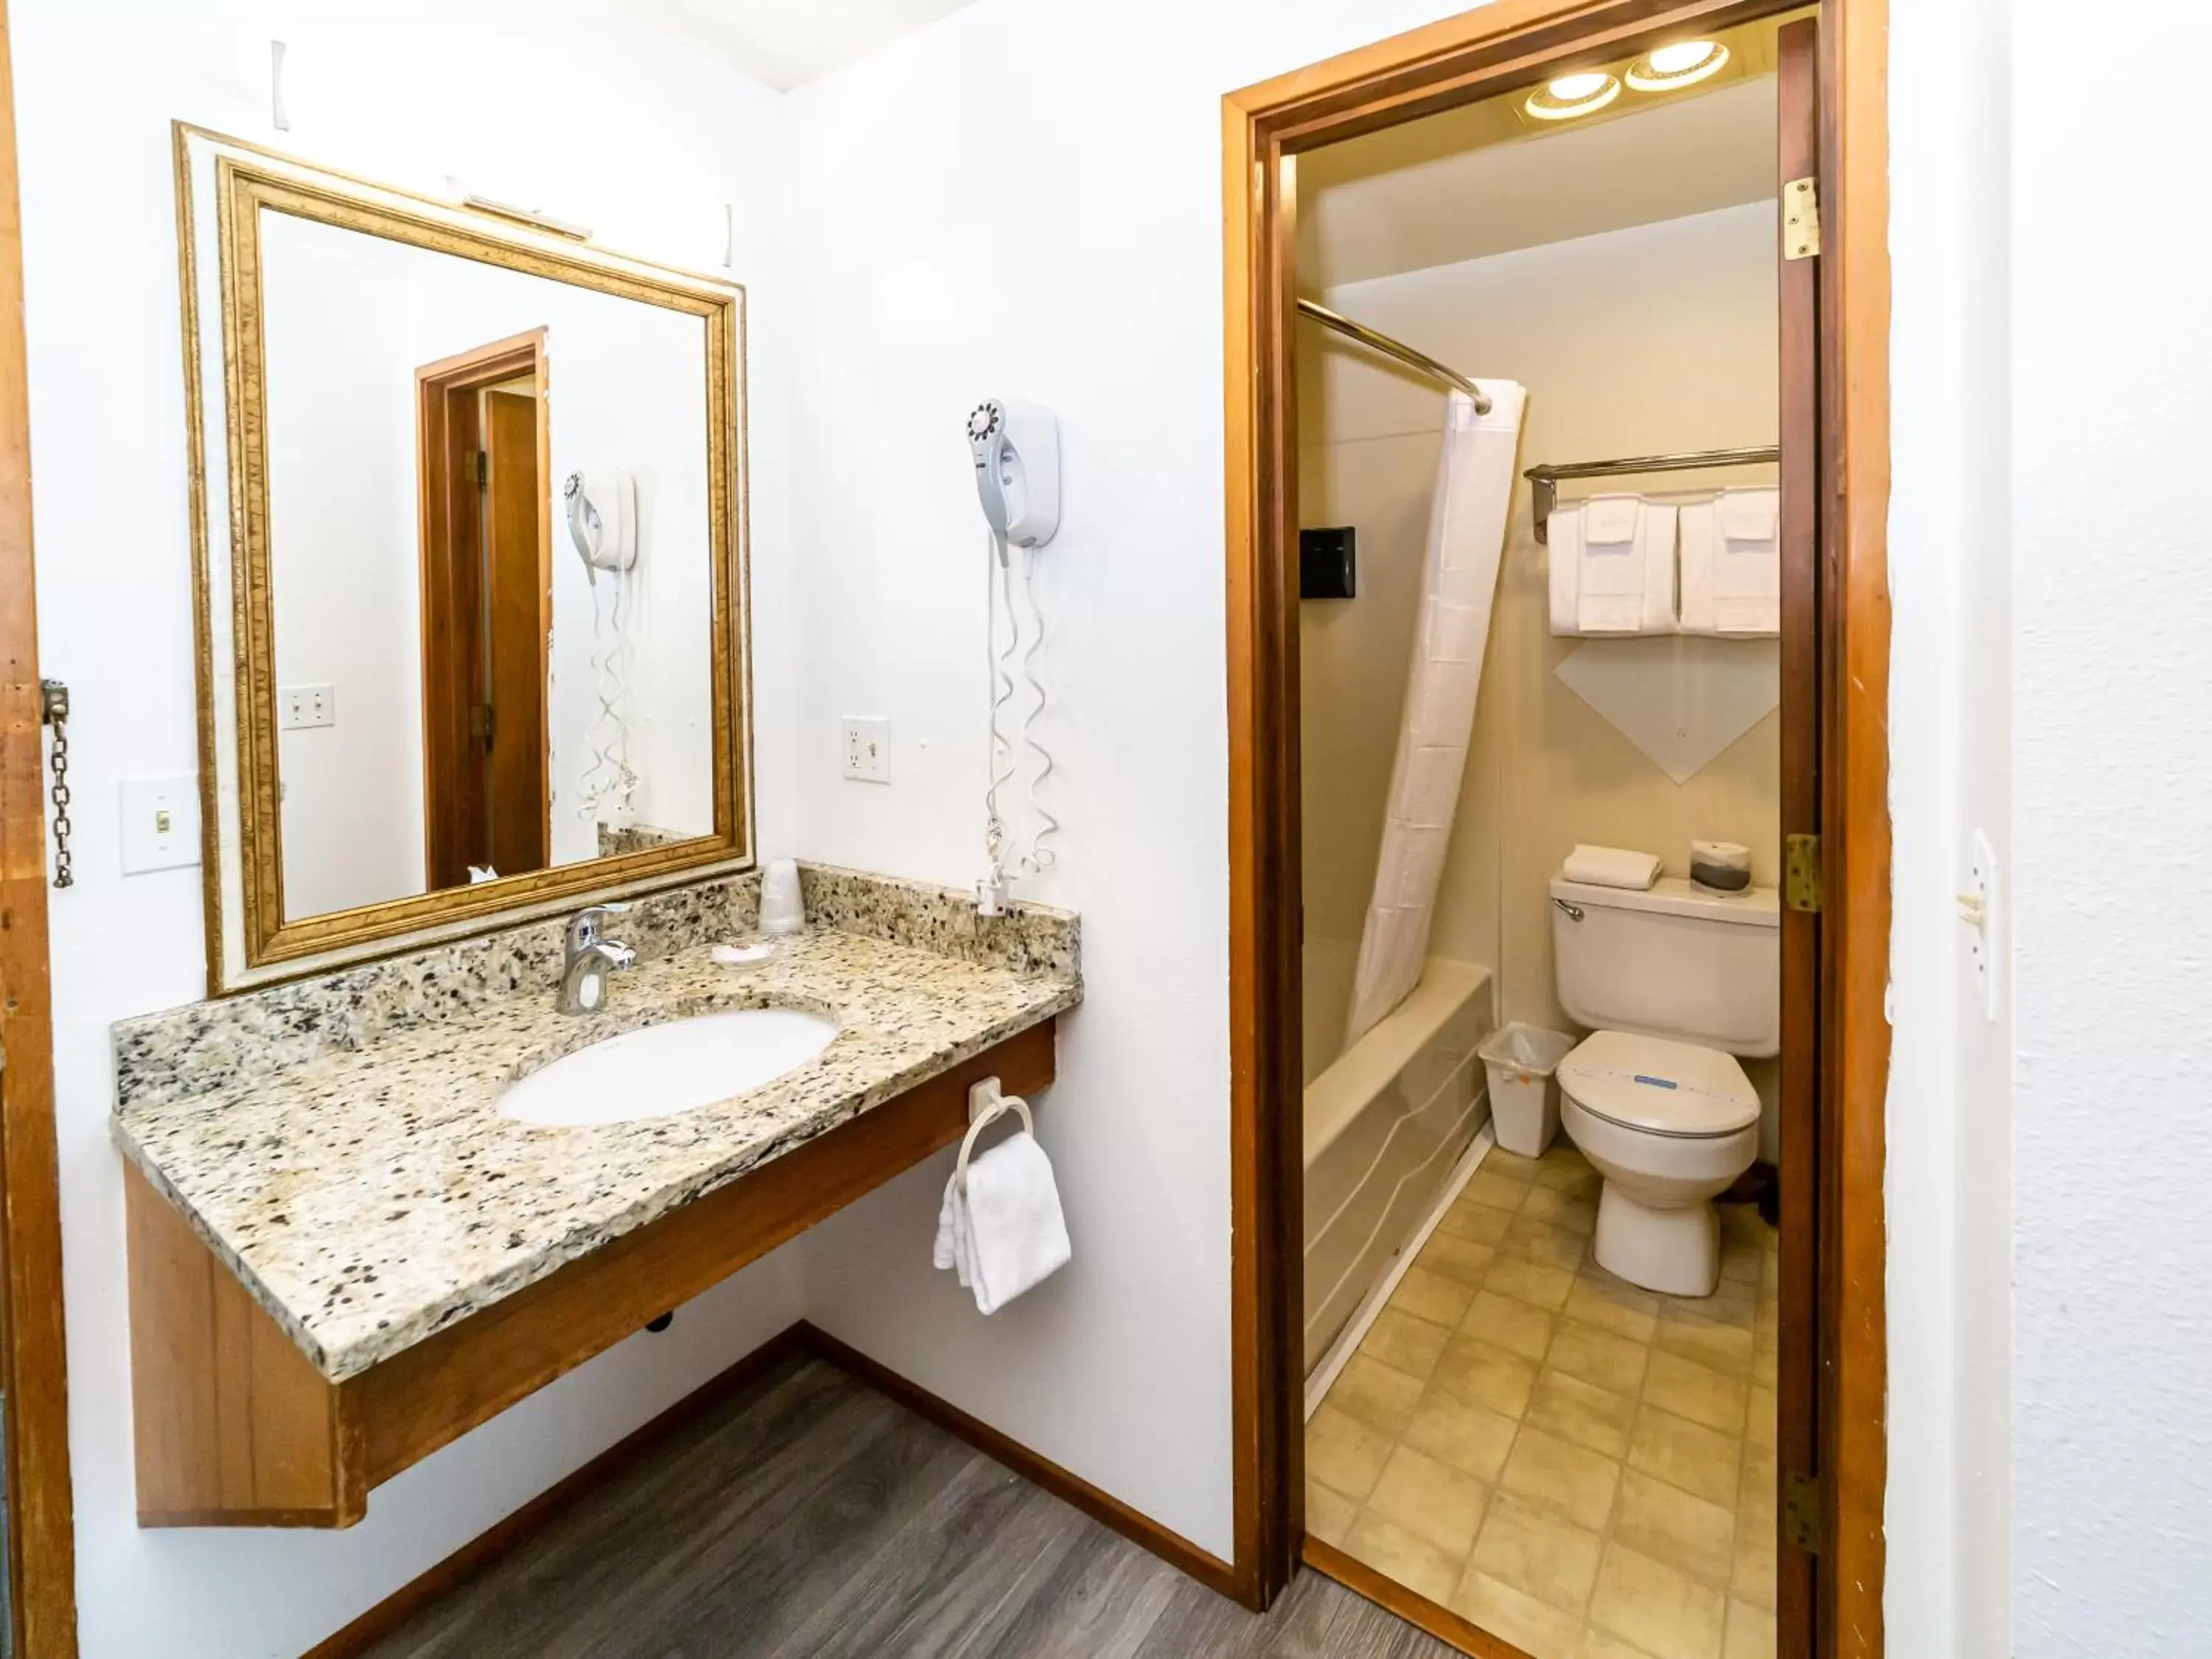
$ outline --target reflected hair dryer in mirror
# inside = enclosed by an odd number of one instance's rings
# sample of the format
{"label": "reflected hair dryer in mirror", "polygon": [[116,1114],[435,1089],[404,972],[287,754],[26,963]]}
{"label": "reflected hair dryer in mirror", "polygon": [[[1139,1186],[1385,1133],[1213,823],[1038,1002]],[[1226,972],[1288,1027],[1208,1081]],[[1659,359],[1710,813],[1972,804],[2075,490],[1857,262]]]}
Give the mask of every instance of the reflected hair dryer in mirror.
{"label": "reflected hair dryer in mirror", "polygon": [[594,582],[598,570],[626,571],[635,564],[637,555],[635,483],[630,472],[618,469],[587,477],[582,471],[571,471],[563,484],[568,525],[574,544]]}
{"label": "reflected hair dryer in mirror", "polygon": [[629,618],[635,605],[623,603],[634,577],[612,582],[612,604],[605,614],[600,606],[599,574],[604,570],[620,579],[634,570],[639,553],[635,481],[628,469],[588,474],[572,471],[562,484],[571,536],[592,584],[593,712],[586,738],[589,759],[580,783],[577,817],[619,830],[631,825],[633,801],[641,781],[630,761],[628,719]]}

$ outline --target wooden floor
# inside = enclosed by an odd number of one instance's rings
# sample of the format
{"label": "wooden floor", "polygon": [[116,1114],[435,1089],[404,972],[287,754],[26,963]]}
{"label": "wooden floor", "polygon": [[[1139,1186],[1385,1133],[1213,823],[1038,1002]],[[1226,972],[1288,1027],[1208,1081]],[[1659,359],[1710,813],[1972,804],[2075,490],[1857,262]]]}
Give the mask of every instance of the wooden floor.
{"label": "wooden floor", "polygon": [[376,1659],[738,1659],[738,1656],[1059,1656],[1153,1659],[1261,1656],[1322,1659],[1444,1659],[1454,1651],[1319,1575],[1304,1571],[1266,1617],[1255,1617],[823,1361],[796,1358],[660,1444],[624,1477],[566,1509],[548,1528],[371,1650]]}

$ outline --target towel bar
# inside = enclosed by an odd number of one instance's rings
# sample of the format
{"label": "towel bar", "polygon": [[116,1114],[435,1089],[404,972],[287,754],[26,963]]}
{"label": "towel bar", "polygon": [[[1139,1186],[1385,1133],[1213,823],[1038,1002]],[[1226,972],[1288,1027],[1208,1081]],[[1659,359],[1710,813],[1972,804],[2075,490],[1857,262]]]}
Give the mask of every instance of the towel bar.
{"label": "towel bar", "polygon": [[1548,543],[1547,519],[1556,504],[1556,482],[1560,479],[1603,477],[1699,469],[1728,465],[1778,462],[1780,450],[1773,445],[1539,465],[1526,470],[1522,476],[1532,483],[1532,506],[1535,538],[1540,543]]}

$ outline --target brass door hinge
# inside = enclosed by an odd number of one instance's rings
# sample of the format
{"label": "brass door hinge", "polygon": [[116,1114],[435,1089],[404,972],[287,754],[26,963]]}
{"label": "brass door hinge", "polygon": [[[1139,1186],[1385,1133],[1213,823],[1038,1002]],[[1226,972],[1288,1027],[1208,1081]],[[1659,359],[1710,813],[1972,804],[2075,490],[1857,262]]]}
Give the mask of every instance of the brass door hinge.
{"label": "brass door hinge", "polygon": [[481,449],[477,451],[475,466],[477,484],[480,489],[488,488],[490,476],[489,457],[488,452]]}
{"label": "brass door hinge", "polygon": [[1783,1478],[1779,1520],[1784,1538],[1797,1550],[1815,1554],[1820,1553],[1822,1540],[1822,1484],[1817,1477],[1792,1472]]}
{"label": "brass door hinge", "polygon": [[469,711],[470,736],[484,743],[487,747],[490,746],[494,737],[495,726],[493,704],[485,702],[471,705]]}
{"label": "brass door hinge", "polygon": [[1785,836],[1784,900],[1790,909],[1818,915],[1823,908],[1825,885],[1821,836],[1815,834],[1791,834]]}
{"label": "brass door hinge", "polygon": [[1817,257],[1821,251],[1817,185],[1815,178],[1808,176],[1787,181],[1783,189],[1783,252],[1785,261]]}

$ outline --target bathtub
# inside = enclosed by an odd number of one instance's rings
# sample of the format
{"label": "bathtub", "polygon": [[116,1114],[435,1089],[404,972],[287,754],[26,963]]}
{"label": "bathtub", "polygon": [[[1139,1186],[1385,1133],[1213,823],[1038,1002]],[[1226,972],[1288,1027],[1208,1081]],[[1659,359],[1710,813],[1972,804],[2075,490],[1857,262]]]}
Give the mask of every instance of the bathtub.
{"label": "bathtub", "polygon": [[[1487,1118],[1486,1089],[1476,1047],[1492,1028],[1489,970],[1475,964],[1431,957],[1419,984],[1407,1000],[1345,1053],[1310,1076],[1304,1092],[1305,1364],[1310,1373],[1433,1209],[1448,1176]],[[1334,985],[1340,965],[1324,954],[1309,983]],[[1323,941],[1310,941],[1307,955],[1328,950]]]}

